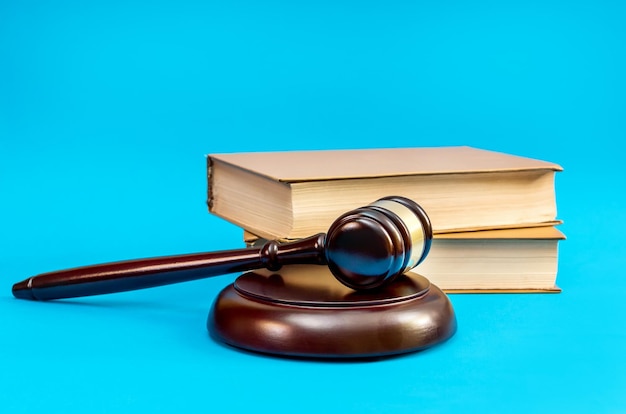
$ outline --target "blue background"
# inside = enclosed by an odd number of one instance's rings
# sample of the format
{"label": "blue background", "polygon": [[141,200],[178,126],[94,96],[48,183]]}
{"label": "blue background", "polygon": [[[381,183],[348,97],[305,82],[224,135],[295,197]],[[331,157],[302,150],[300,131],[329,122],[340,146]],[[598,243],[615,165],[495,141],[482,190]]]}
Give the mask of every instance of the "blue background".
{"label": "blue background", "polygon": [[[439,2],[263,1],[1,1],[0,11],[0,411],[8,413],[242,412],[281,412],[626,412],[626,310],[623,142],[626,137],[626,5],[617,1],[443,1]],[[156,289],[52,303],[22,302],[11,297],[10,285],[33,274],[72,266],[130,258],[242,247],[241,231],[205,211],[205,154],[218,152],[441,145],[468,145],[558,162],[566,169],[557,178],[558,211],[568,240],[560,245],[559,295],[452,295],[460,330],[448,343],[427,351],[377,362],[320,362],[287,360],[238,352],[211,341],[205,330],[206,315],[215,296],[235,275]]]}

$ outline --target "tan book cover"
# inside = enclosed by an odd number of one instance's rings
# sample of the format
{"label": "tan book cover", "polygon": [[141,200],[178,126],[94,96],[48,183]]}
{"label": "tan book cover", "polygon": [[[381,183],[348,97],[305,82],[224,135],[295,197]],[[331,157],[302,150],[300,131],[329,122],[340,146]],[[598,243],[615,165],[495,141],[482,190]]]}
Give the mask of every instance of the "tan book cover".
{"label": "tan book cover", "polygon": [[554,240],[564,240],[565,236],[560,230],[553,226],[537,226],[537,227],[506,229],[487,230],[463,232],[455,232],[436,234],[433,239],[440,240]]}
{"label": "tan book cover", "polygon": [[341,179],[465,173],[516,171],[531,170],[544,170],[561,171],[561,167],[554,163],[497,152],[462,146],[456,147],[429,147],[378,149],[309,151],[215,154],[210,155],[211,159],[229,164],[247,170],[274,180],[286,183]]}
{"label": "tan book cover", "polygon": [[434,147],[355,150],[213,154],[208,156],[208,203],[210,212],[267,238],[300,238],[319,232],[325,232],[335,218],[347,211],[370,203],[384,196],[395,195],[408,197],[419,203],[427,211],[436,233],[483,229],[513,228],[552,225],[557,223],[554,174],[562,168],[554,163],[468,147]]}

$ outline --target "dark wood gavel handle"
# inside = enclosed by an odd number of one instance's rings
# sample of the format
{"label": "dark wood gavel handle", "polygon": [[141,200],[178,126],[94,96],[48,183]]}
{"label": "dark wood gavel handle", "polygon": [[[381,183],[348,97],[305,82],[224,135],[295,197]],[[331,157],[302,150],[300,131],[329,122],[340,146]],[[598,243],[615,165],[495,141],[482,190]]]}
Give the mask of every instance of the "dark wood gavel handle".
{"label": "dark wood gavel handle", "polygon": [[280,244],[271,240],[261,247],[213,252],[132,260],[88,266],[46,273],[31,277],[13,286],[13,293],[16,298],[35,300],[47,300],[97,295],[141,289],[194,280],[220,275],[262,268],[277,270],[283,265],[300,263],[305,264],[325,264],[324,245],[325,237],[323,233],[291,243]]}

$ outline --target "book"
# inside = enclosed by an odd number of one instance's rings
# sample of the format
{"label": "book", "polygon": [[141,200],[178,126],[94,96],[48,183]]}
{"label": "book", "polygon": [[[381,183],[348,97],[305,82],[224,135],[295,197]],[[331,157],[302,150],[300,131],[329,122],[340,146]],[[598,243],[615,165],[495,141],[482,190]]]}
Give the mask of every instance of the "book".
{"label": "book", "polygon": [[395,195],[407,197],[421,205],[430,217],[435,233],[488,229],[544,226],[558,224],[555,191],[555,172],[563,170],[560,166],[550,162],[468,147],[429,147],[357,150],[309,151],[212,154],[207,156],[208,204],[210,212],[265,238],[300,238],[326,231],[335,219],[343,213],[368,204],[384,196]]}
{"label": "book", "polygon": [[554,227],[535,227],[537,228],[510,229],[441,234],[434,238],[428,257],[414,270],[426,277],[433,283],[448,292],[481,291],[534,291],[559,292],[556,282],[558,267],[558,243],[566,238],[563,233]]}
{"label": "book", "polygon": [[[558,246],[560,241],[565,239],[565,235],[554,226],[513,229],[506,229],[436,234],[433,240],[429,254],[412,272],[425,276],[434,284],[448,293],[464,293],[539,292],[561,292],[556,284],[558,268]],[[244,230],[244,240],[249,245],[263,243],[264,239]]]}

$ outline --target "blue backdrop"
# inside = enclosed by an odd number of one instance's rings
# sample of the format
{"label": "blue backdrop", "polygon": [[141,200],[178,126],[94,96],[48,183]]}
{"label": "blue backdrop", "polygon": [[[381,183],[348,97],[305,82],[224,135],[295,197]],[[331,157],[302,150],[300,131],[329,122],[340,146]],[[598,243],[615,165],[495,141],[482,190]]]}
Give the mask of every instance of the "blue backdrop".
{"label": "blue backdrop", "polygon": [[[274,1],[19,1],[3,0],[0,11],[0,412],[50,412],[77,413],[265,411],[280,412],[480,412],[626,412],[625,302],[624,181],[622,142],[626,136],[626,5],[618,1],[442,1],[438,2]],[[34,303],[12,299],[10,285],[33,274],[78,265],[138,257],[241,247],[241,230],[206,213],[205,154],[216,152],[441,145],[468,145],[559,162],[566,170],[557,177],[558,212],[569,240],[561,244],[559,280],[561,295],[452,295],[460,328],[453,340],[432,350],[379,362],[341,363],[294,361],[242,353],[216,344],[206,335],[205,318],[214,297],[234,276],[144,291],[53,303]]]}

